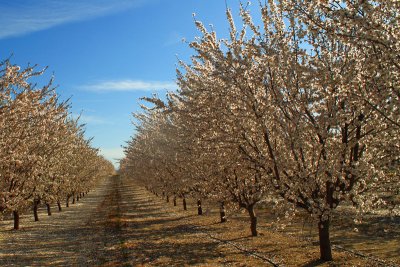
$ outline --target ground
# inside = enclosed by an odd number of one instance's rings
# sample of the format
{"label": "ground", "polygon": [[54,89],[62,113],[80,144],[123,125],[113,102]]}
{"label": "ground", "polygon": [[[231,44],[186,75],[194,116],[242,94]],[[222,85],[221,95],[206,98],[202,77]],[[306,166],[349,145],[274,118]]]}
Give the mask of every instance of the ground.
{"label": "ground", "polygon": [[[130,180],[115,176],[101,182],[96,189],[76,204],[59,212],[53,211],[53,216],[46,216],[43,210],[39,222],[33,222],[31,213],[21,217],[22,230],[17,231],[11,230],[13,221],[7,220],[0,222],[0,266],[274,266],[357,266],[398,266],[400,259],[395,256],[377,260],[334,249],[334,262],[322,263],[318,261],[318,245],[292,235],[288,232],[284,233],[268,229],[268,224],[261,225],[261,234],[257,237],[250,237],[248,223],[239,216],[230,218],[227,223],[219,224],[216,212],[205,206],[205,215],[198,216],[194,201],[189,201],[188,211],[183,211],[179,202],[177,207],[151,194]],[[394,253],[399,252],[400,246],[398,241],[392,241]]]}

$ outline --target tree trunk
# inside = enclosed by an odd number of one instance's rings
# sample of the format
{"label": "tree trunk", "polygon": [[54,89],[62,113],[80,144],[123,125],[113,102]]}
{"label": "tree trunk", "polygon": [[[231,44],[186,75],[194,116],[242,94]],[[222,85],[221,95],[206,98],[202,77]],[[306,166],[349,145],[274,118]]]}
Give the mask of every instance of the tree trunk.
{"label": "tree trunk", "polygon": [[79,193],[76,198],[77,203],[78,202],[80,198],[79,195]]}
{"label": "tree trunk", "polygon": [[166,202],[169,203],[169,196],[167,194],[166,198]]}
{"label": "tree trunk", "polygon": [[178,206],[177,205],[176,197],[174,195],[173,202],[174,206]]}
{"label": "tree trunk", "polygon": [[58,209],[61,213],[62,209],[60,201],[57,201]]}
{"label": "tree trunk", "polygon": [[184,196],[183,201],[183,209],[186,211],[187,210],[187,206],[186,199]]}
{"label": "tree trunk", "polygon": [[325,221],[320,221],[318,224],[319,233],[320,253],[320,259],[323,261],[330,261],[332,260],[332,256],[330,240],[329,231],[330,221],[329,219]]}
{"label": "tree trunk", "polygon": [[256,236],[258,235],[257,230],[257,218],[254,209],[254,205],[249,205],[251,206],[248,206],[247,210],[249,214],[251,223],[250,227],[252,236]]}
{"label": "tree trunk", "polygon": [[48,216],[49,216],[53,215],[51,213],[51,208],[50,204],[46,203],[47,210]]}
{"label": "tree trunk", "polygon": [[18,230],[19,228],[20,217],[19,216],[19,212],[15,210],[16,211],[13,211],[14,226],[14,230]]}
{"label": "tree trunk", "polygon": [[69,202],[70,196],[67,196],[66,201],[66,207],[69,207]]}
{"label": "tree trunk", "polygon": [[73,196],[72,204],[75,204],[75,196]]}
{"label": "tree trunk", "polygon": [[202,207],[202,203],[200,199],[199,198],[197,202],[198,210],[198,215],[202,215],[203,214]]}
{"label": "tree trunk", "polygon": [[220,204],[220,217],[221,223],[223,223],[227,221],[226,216],[224,203],[223,200]]}
{"label": "tree trunk", "polygon": [[34,221],[39,221],[38,212],[38,201],[34,201],[33,211],[34,215]]}

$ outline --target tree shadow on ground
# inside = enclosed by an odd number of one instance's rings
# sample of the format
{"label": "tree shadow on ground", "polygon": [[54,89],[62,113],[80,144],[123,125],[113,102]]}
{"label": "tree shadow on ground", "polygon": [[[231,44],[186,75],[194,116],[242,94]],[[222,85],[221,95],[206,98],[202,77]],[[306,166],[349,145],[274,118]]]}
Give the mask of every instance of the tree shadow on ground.
{"label": "tree shadow on ground", "polygon": [[325,264],[326,262],[319,259],[315,259],[317,260],[313,260],[301,266],[302,267],[310,267],[319,266]]}
{"label": "tree shadow on ground", "polygon": [[[41,222],[31,222],[31,218],[26,218],[23,231],[10,231],[2,224],[0,228],[1,241],[0,266],[7,266],[11,265],[24,266],[132,266],[147,264],[154,266],[177,266],[214,263],[219,262],[224,265],[230,261],[220,251],[218,243],[199,237],[196,229],[187,226],[185,220],[195,215],[182,216],[178,217],[163,210],[165,203],[153,201],[145,194],[139,193],[133,188],[126,188],[123,183],[114,178],[110,182],[102,185],[96,192],[89,195],[76,204],[60,213],[54,212],[53,216],[49,217],[41,215]],[[8,222],[7,227],[12,223]]]}

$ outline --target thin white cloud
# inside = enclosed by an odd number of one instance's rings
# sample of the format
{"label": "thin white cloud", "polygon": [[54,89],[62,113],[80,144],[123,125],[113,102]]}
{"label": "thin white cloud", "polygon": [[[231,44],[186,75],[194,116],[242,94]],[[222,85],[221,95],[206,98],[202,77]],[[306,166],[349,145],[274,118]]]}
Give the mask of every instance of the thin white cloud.
{"label": "thin white cloud", "polygon": [[184,39],[184,36],[181,34],[177,32],[171,32],[168,37],[166,41],[164,42],[164,46],[173,46],[178,44],[182,44]]}
{"label": "thin white cloud", "polygon": [[116,91],[150,91],[169,90],[173,90],[177,89],[177,84],[173,82],[157,81],[128,80],[123,80],[105,81],[86,85],[79,87],[86,90],[99,92]]}
{"label": "thin white cloud", "polygon": [[15,1],[5,1],[0,3],[1,16],[0,17],[0,39],[16,36],[20,36],[29,33],[47,29],[59,25],[71,22],[91,19],[95,17],[102,16],[130,8],[139,6],[145,2],[145,0],[82,0],[78,1],[64,0],[44,0],[40,1],[34,0],[26,0],[25,2]]}
{"label": "thin white cloud", "polygon": [[103,118],[97,116],[80,114],[75,114],[75,113],[71,115],[73,119],[75,119],[79,118],[79,122],[84,124],[97,125],[101,125],[110,124],[112,123],[108,121]]}
{"label": "thin white cloud", "polygon": [[113,163],[115,167],[118,167],[119,161],[120,159],[124,158],[124,154],[123,149],[122,147],[117,147],[115,148],[100,148],[100,154],[104,156],[105,158],[109,160]]}

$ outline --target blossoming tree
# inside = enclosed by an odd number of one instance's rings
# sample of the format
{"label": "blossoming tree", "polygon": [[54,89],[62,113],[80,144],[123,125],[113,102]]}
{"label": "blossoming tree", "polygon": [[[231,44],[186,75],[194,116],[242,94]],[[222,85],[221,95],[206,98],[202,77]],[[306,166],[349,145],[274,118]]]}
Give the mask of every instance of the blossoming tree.
{"label": "blossoming tree", "polygon": [[[35,220],[38,220],[37,211],[38,204],[42,201],[46,204],[50,215],[50,206],[55,200],[59,201],[60,195],[65,194],[72,188],[72,193],[83,192],[90,187],[93,179],[97,179],[99,175],[106,175],[111,173],[110,163],[97,155],[97,151],[89,146],[89,142],[83,139],[83,134],[78,131],[70,130],[68,119],[68,103],[60,103],[51,82],[38,90],[28,81],[32,78],[41,75],[43,71],[36,72],[33,67],[28,67],[23,70],[7,61],[0,64],[0,206],[1,212],[13,212],[15,229],[19,229],[19,213],[30,207],[34,210]],[[70,161],[74,161],[79,166],[71,166]],[[70,160],[65,162],[66,157]]]}

